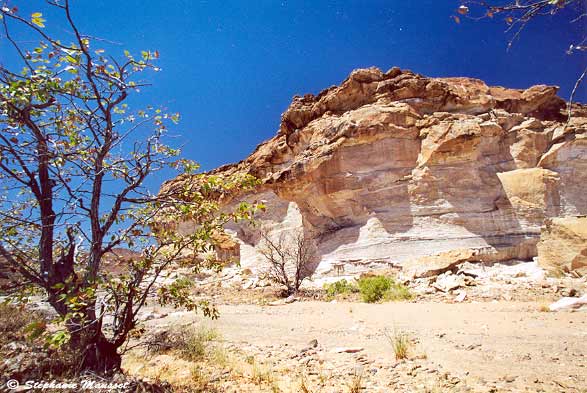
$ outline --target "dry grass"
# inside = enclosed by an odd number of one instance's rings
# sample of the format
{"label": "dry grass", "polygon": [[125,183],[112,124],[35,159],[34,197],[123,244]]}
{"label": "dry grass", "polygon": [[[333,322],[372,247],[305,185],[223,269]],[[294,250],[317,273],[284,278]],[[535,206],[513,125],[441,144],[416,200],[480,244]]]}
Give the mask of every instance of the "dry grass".
{"label": "dry grass", "polygon": [[190,361],[197,361],[202,360],[210,355],[218,356],[217,347],[212,344],[220,340],[222,336],[215,330],[201,325],[196,327],[182,327],[181,330],[160,333],[153,338],[153,343],[148,343],[148,347],[151,353],[155,354],[163,352],[172,352],[182,359]]}
{"label": "dry grass", "polygon": [[44,322],[40,316],[32,312],[21,307],[3,303],[0,303],[0,345],[3,345],[9,342],[26,338],[27,334],[27,328],[34,323],[44,324]]}
{"label": "dry grass", "polygon": [[219,392],[213,379],[219,369],[232,372],[232,360],[220,342],[221,337],[217,330],[201,325],[195,326],[183,326],[169,332],[156,333],[151,340],[159,341],[158,345],[150,345],[144,353],[139,350],[126,354],[123,359],[123,366],[130,374],[169,383],[172,387],[173,392]]}
{"label": "dry grass", "polygon": [[195,389],[198,390],[202,390],[206,388],[209,383],[209,380],[200,367],[196,366],[193,366],[190,370],[191,381],[190,386]]}
{"label": "dry grass", "polygon": [[251,379],[255,384],[260,385],[266,384],[271,385],[275,382],[275,378],[271,369],[255,361],[253,361],[251,365]]}
{"label": "dry grass", "polygon": [[395,355],[396,360],[407,359],[409,355],[412,345],[408,334],[404,332],[400,331],[394,331],[393,335],[387,331],[385,334],[388,340],[391,345]]}
{"label": "dry grass", "polygon": [[308,388],[307,384],[306,377],[303,373],[300,378],[299,391],[301,393],[312,393],[312,391]]}
{"label": "dry grass", "polygon": [[274,393],[304,391],[299,389],[297,383],[293,390],[289,390],[284,386],[280,386],[284,383],[268,363],[260,362],[254,357],[240,351],[233,352],[225,348],[220,341],[218,331],[201,326],[193,329],[184,326],[187,331],[174,332],[162,336],[158,334],[154,338],[166,337],[164,345],[159,346],[159,352],[147,351],[143,353],[139,350],[125,356],[123,367],[132,375],[168,382],[179,392],[214,392],[223,390],[226,383],[239,387],[246,391],[270,392]]}
{"label": "dry grass", "polygon": [[348,386],[348,392],[351,393],[360,393],[362,389],[363,381],[363,374],[361,371],[355,370],[355,372],[353,375],[351,380],[347,386]]}
{"label": "dry grass", "polygon": [[541,312],[549,312],[551,311],[549,307],[549,305],[545,304],[540,304],[538,308],[538,311]]}

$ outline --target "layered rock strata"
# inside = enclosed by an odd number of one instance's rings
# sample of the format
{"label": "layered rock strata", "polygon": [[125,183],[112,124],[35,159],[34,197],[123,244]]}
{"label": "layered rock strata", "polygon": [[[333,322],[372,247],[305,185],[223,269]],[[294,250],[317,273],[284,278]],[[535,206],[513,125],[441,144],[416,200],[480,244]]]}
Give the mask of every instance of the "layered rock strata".
{"label": "layered rock strata", "polygon": [[[569,121],[565,102],[557,96],[557,87],[540,85],[521,90],[488,86],[480,80],[468,78],[430,78],[396,68],[383,72],[376,68],[355,70],[340,86],[333,86],[316,95],[297,96],[282,117],[280,129],[275,137],[259,145],[251,155],[239,163],[217,168],[216,174],[251,173],[263,183],[252,193],[236,196],[230,203],[240,200],[264,200],[268,208],[258,219],[272,233],[301,227],[318,246],[317,274],[360,271],[375,266],[396,266],[409,269],[441,259],[449,262],[480,261],[527,260],[537,256],[542,227],[547,220],[587,214],[587,118],[585,108],[575,104]],[[255,269],[262,261],[256,249],[260,239],[257,228],[231,227],[240,245],[237,252],[243,266]],[[546,264],[584,264],[548,257]],[[190,181],[184,177],[174,182]]]}

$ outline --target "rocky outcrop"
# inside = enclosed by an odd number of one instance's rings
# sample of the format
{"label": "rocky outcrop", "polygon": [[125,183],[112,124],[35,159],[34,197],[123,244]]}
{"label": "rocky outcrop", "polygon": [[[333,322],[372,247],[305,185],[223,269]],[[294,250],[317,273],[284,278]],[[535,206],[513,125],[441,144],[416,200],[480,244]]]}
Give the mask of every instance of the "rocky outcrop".
{"label": "rocky outcrop", "polygon": [[[237,196],[238,200],[264,200],[269,209],[258,218],[274,232],[301,226],[317,242],[320,258],[316,273],[325,274],[342,264],[347,271],[364,270],[374,266],[410,266],[439,258],[493,261],[513,259],[530,259],[536,255],[543,223],[550,218],[587,214],[587,198],[583,190],[587,180],[587,119],[581,106],[567,123],[565,102],[556,95],[557,87],[541,85],[519,90],[487,86],[483,81],[467,78],[431,78],[394,68],[385,73],[376,68],[355,70],[341,85],[329,88],[317,95],[297,96],[282,117],[280,129],[275,137],[263,143],[244,161],[214,170],[216,174],[251,173],[263,182],[254,193]],[[261,260],[254,249],[260,239],[256,230],[244,227],[231,227],[239,240],[241,264],[254,269]]]}
{"label": "rocky outcrop", "polygon": [[587,217],[565,217],[548,219],[542,230],[541,238],[538,244],[538,254],[539,260],[543,266],[550,270],[567,272],[574,271],[584,275],[587,274]]}

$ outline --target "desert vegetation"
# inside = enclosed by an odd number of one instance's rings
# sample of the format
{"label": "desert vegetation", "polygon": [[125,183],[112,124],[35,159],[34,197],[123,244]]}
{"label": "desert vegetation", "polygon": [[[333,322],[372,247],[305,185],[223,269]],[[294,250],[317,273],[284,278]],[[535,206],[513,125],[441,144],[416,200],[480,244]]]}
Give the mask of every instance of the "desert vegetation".
{"label": "desert vegetation", "polygon": [[261,231],[262,244],[260,252],[268,266],[265,271],[266,275],[272,282],[285,287],[287,296],[297,293],[303,281],[311,276],[317,258],[315,247],[311,240],[307,238],[303,231],[299,230],[292,233],[280,232],[275,240],[267,231]]}
{"label": "desert vegetation", "polygon": [[[108,57],[91,37],[81,32],[73,17],[69,1],[47,3],[60,16],[71,34],[65,39],[51,36],[42,12],[21,16],[17,7],[2,7],[1,14],[6,37],[21,64],[14,70],[0,66],[0,109],[4,128],[0,137],[0,178],[5,185],[0,200],[2,208],[0,251],[4,268],[11,272],[13,300],[24,290],[34,288],[45,293],[57,316],[53,323],[61,329],[44,335],[50,345],[69,345],[80,354],[81,368],[103,373],[120,368],[120,349],[138,323],[137,317],[162,272],[183,257],[186,252],[196,256],[214,246],[214,236],[222,232],[226,221],[250,217],[251,206],[243,204],[235,212],[220,212],[214,195],[255,184],[250,176],[229,179],[199,175],[197,182],[154,195],[145,188],[145,181],[156,172],[166,169],[183,171],[186,176],[198,168],[195,163],[178,157],[179,151],[163,143],[169,126],[179,120],[179,114],[167,114],[157,107],[131,109],[126,101],[147,83],[140,76],[148,71],[156,72],[157,51],[143,51],[137,58],[127,51],[116,58]],[[215,311],[206,303],[195,302],[174,283],[169,288],[159,287],[166,295],[159,298],[162,303],[201,310],[212,317]],[[106,256],[117,247],[133,248],[138,254],[126,261],[123,273],[113,277],[102,268]],[[169,223],[190,216],[198,226],[198,231],[184,235],[177,233]],[[35,47],[13,39],[12,30],[25,28],[40,41]],[[214,261],[192,256],[193,267],[214,265]],[[109,316],[114,319],[107,329],[103,320]],[[156,216],[161,224],[155,228],[152,223]]]}
{"label": "desert vegetation", "polygon": [[348,281],[346,279],[342,279],[332,283],[328,283],[324,284],[324,288],[326,295],[328,299],[333,299],[339,295],[347,295],[359,292],[359,288],[354,282]]}
{"label": "desert vegetation", "polygon": [[385,335],[390,345],[393,350],[394,355],[397,360],[407,359],[410,354],[411,349],[412,345],[408,334],[402,331],[395,330],[392,332],[386,331]]}
{"label": "desert vegetation", "polygon": [[396,281],[394,278],[382,275],[366,275],[355,280],[350,281],[343,279],[330,283],[324,284],[324,289],[326,294],[326,298],[331,300],[337,297],[348,298],[352,298],[352,294],[358,294],[361,300],[367,303],[374,303],[382,301],[403,301],[412,299],[413,295],[408,287]]}

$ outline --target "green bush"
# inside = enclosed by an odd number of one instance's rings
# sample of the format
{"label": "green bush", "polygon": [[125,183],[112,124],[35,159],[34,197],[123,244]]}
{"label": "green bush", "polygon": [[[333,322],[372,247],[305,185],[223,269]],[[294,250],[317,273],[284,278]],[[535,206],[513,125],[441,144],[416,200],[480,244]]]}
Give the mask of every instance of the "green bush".
{"label": "green bush", "polygon": [[391,287],[391,280],[384,276],[374,276],[372,277],[367,277],[361,278],[358,282],[359,290],[363,301],[369,303],[373,303],[382,300],[385,294]]}
{"label": "green bush", "polygon": [[363,277],[358,281],[358,285],[362,300],[368,303],[372,303],[384,300],[394,301],[401,300],[407,300],[413,298],[407,287],[400,283],[395,282],[393,279],[385,276],[372,276],[370,277]]}
{"label": "green bush", "polygon": [[346,279],[344,279],[328,284],[329,283],[324,284],[324,288],[326,291],[327,297],[333,298],[337,295],[342,294],[346,294],[355,293],[359,291],[356,285],[352,283],[347,281]]}

